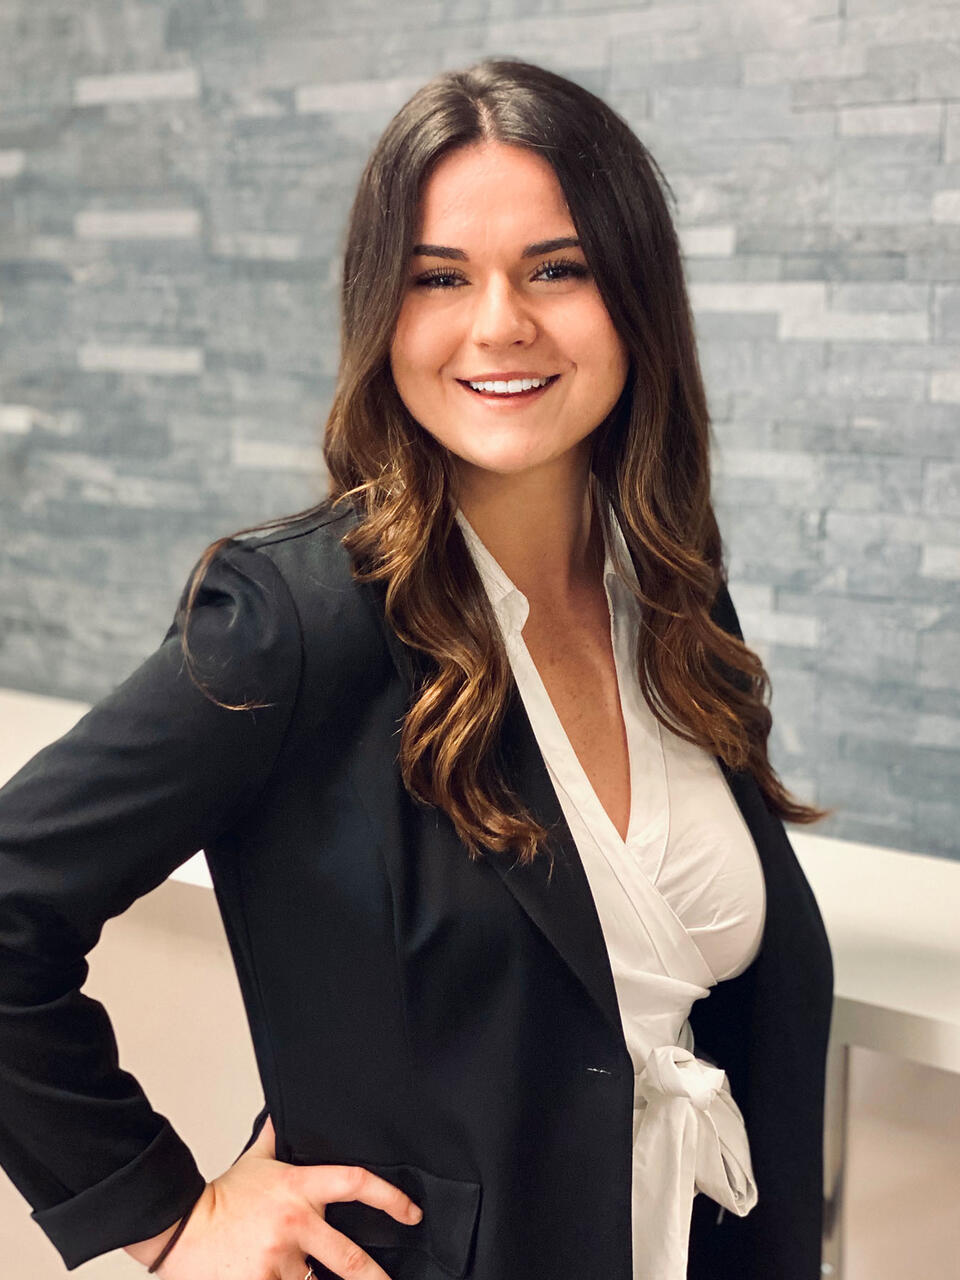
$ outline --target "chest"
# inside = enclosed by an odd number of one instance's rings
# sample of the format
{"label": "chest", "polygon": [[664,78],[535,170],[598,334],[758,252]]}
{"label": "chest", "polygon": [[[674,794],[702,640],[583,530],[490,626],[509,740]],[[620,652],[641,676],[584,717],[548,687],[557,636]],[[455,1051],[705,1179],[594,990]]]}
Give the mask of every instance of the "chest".
{"label": "chest", "polygon": [[588,781],[623,840],[627,835],[631,798],[629,753],[606,595],[602,589],[592,594],[574,616],[560,615],[532,604],[522,635],[525,644],[564,731]]}

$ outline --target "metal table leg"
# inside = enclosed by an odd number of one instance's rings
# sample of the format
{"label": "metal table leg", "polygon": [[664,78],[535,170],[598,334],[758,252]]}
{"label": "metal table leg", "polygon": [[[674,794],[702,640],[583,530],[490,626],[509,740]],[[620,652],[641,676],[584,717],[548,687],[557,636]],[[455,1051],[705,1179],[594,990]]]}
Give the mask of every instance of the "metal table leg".
{"label": "metal table leg", "polygon": [[827,1051],[824,1129],[824,1214],[821,1273],[833,1280],[843,1280],[843,1216],[847,1146],[850,1046],[831,1037]]}

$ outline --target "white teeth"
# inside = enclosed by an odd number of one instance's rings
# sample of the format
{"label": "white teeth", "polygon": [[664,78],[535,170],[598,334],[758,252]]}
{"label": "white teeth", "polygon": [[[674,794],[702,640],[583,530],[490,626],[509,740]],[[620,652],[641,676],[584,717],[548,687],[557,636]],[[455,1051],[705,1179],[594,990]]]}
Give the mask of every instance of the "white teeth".
{"label": "white teeth", "polygon": [[468,382],[473,389],[502,394],[515,394],[519,392],[546,385],[550,378],[534,378],[505,381]]}

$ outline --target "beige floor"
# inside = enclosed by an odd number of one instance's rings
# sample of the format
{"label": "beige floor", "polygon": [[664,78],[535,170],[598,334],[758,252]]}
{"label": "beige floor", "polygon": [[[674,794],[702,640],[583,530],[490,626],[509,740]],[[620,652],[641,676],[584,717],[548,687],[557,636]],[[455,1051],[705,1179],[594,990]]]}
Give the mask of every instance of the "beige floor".
{"label": "beige floor", "polygon": [[[237,984],[212,892],[171,881],[136,903],[122,918],[109,921],[91,958],[87,992],[107,1005],[117,1031],[122,1064],[139,1078],[156,1109],[169,1117],[194,1152],[205,1177],[214,1177],[229,1165],[245,1142],[262,1100]],[[851,1105],[847,1189],[847,1280],[960,1280],[960,1077],[865,1051],[854,1051],[851,1066]],[[0,1280],[54,1280],[67,1274],[59,1256],[29,1216],[29,1206],[0,1172]],[[128,1280],[147,1271],[119,1251],[90,1261],[72,1272],[81,1280]],[[198,1088],[196,1064],[204,1064],[205,1080]]]}

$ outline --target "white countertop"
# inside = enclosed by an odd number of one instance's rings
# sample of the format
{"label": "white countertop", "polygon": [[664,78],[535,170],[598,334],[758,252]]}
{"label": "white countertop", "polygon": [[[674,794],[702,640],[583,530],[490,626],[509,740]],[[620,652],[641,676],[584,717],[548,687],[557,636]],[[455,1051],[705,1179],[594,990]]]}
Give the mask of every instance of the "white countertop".
{"label": "white countertop", "polygon": [[825,838],[791,826],[788,835],[819,903],[834,955],[835,987],[834,1033],[848,1043],[861,1044],[949,1070],[960,1071],[960,861]]}

